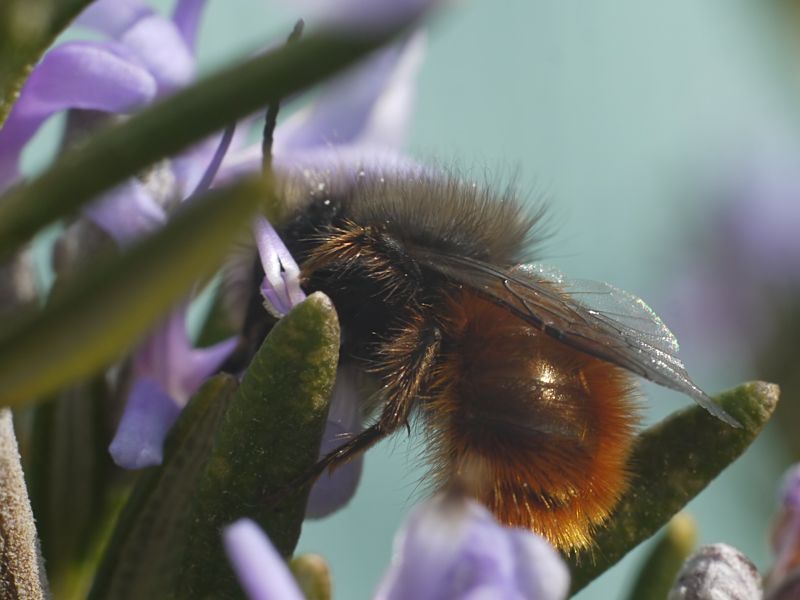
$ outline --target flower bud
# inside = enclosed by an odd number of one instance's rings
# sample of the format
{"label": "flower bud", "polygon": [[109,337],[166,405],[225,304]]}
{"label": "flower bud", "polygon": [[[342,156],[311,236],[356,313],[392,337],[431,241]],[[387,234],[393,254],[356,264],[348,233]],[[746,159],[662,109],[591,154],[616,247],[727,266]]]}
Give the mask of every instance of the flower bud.
{"label": "flower bud", "polygon": [[762,586],[760,574],[751,561],[738,550],[726,544],[719,543],[702,547],[685,562],[668,596],[668,600],[757,600],[762,598]]}

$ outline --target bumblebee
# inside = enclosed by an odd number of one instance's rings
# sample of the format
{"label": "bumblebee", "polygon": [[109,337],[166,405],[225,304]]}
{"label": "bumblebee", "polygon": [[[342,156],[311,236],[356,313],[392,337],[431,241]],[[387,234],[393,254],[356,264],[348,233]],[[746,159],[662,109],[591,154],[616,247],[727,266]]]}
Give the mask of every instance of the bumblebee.
{"label": "bumblebee", "polygon": [[[324,291],[336,307],[342,331],[341,366],[358,369],[375,379],[378,391],[365,400],[364,411],[373,417],[370,425],[319,461],[313,475],[337,467],[418,418],[425,436],[433,483],[444,488],[457,479],[503,523],[532,529],[563,551],[575,551],[590,546],[593,530],[606,520],[629,485],[628,461],[639,417],[634,375],[689,395],[714,416],[736,427],[737,423],[692,382],[678,356],[675,336],[642,300],[605,283],[569,280],[556,270],[534,263],[531,251],[541,237],[542,210],[526,211],[510,189],[498,194],[456,176],[426,173],[338,176],[330,171],[307,171],[286,183],[282,192],[291,214],[277,230],[301,268],[301,287],[307,292]],[[264,275],[259,262],[250,262],[244,335],[255,347],[273,323],[256,285]]]}

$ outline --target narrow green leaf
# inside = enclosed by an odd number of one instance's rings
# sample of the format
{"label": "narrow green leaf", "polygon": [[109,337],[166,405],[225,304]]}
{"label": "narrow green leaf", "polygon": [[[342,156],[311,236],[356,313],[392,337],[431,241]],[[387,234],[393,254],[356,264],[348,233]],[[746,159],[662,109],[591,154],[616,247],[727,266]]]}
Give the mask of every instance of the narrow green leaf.
{"label": "narrow green leaf", "polygon": [[85,145],[63,154],[50,169],[34,180],[11,191],[0,201],[0,256],[10,252],[48,222],[70,214],[105,190],[158,160],[172,155],[240,118],[254,112],[272,100],[293,94],[341,70],[393,38],[402,27],[379,36],[347,38],[341,35],[317,33],[214,75],[171,96],[120,125],[97,132]]}
{"label": "narrow green leaf", "polygon": [[725,410],[742,424],[741,428],[732,428],[697,406],[676,413],[639,435],[630,460],[634,473],[631,487],[609,520],[595,535],[594,547],[576,556],[564,557],[571,565],[573,594],[578,591],[617,562],[634,547],[651,536],[703,489],[726,467],[742,454],[759,433],[774,411],[779,397],[779,387],[775,384],[751,382],[724,393],[716,399]]}
{"label": "narrow green leaf", "polygon": [[207,462],[214,434],[230,401],[238,386],[234,377],[227,375],[220,375],[209,380],[195,395],[181,414],[166,443],[164,463],[159,467],[151,469],[142,474],[118,522],[91,591],[90,599],[138,600],[142,598],[163,598],[169,595],[177,571],[180,549],[190,523],[187,507],[196,491],[197,481]]}
{"label": "narrow green leaf", "polygon": [[338,359],[339,331],[335,310],[326,296],[317,292],[295,308],[273,328],[251,364],[217,434],[211,458],[198,490],[192,510],[192,528],[189,535],[177,597],[185,598],[238,598],[241,593],[222,548],[221,529],[239,519],[246,516],[259,523],[279,551],[286,556],[291,555],[299,536],[309,490],[308,486],[288,488],[317,461]]}
{"label": "narrow green leaf", "polygon": [[13,406],[28,403],[67,384],[80,380],[110,363],[132,344],[187,292],[194,282],[214,269],[222,260],[225,252],[254,212],[261,199],[268,194],[266,183],[259,179],[250,179],[193,201],[165,227],[124,254],[102,262],[66,283],[52,303],[31,318],[23,319],[0,337],[0,403]]}
{"label": "narrow green leaf", "polygon": [[660,535],[655,545],[647,556],[628,597],[631,600],[638,600],[650,598],[659,600],[666,599],[669,592],[683,563],[690,555],[696,543],[697,537],[697,529],[695,521],[686,513],[679,513],[672,518]]}
{"label": "narrow green leaf", "polygon": [[114,501],[119,494],[121,470],[113,464],[107,448],[111,439],[112,412],[116,409],[104,377],[99,378],[67,388],[57,397],[35,407],[32,419],[32,438],[26,473],[34,512],[53,594],[57,598],[85,597],[95,568],[94,559],[110,520],[118,506]]}
{"label": "narrow green leaf", "polygon": [[4,0],[0,5],[0,126],[6,118],[27,76],[44,52],[52,43],[56,37],[93,0]]}

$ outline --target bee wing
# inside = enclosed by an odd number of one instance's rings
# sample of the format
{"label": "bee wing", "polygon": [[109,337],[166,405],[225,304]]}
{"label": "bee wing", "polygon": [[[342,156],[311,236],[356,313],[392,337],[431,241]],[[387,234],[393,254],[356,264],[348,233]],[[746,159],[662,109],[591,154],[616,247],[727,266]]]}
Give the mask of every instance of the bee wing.
{"label": "bee wing", "polygon": [[425,251],[419,259],[428,267],[460,283],[470,286],[484,296],[565,344],[626,369],[646,379],[688,395],[711,414],[734,427],[740,427],[739,423],[719,406],[691,380],[682,362],[677,355],[679,348],[676,338],[663,322],[643,300],[634,295],[605,283],[582,280],[568,280],[557,270],[537,264],[522,265],[509,269],[494,266],[472,258]]}

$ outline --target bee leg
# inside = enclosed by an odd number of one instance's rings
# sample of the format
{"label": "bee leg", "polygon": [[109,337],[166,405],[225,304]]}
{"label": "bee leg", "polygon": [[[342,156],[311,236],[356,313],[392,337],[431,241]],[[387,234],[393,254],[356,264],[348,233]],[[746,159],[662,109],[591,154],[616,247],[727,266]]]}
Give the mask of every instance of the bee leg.
{"label": "bee leg", "polygon": [[[365,430],[323,457],[309,470],[289,485],[285,492],[290,492],[300,487],[311,484],[326,470],[333,470],[349,461],[408,423],[408,418],[417,398],[423,394],[438,356],[441,344],[441,333],[437,327],[428,325],[428,321],[420,318],[417,325],[407,326],[393,339],[385,343],[379,354],[382,358],[381,363],[375,371],[383,375],[384,390],[387,400],[377,421]],[[267,497],[274,498],[274,494]]]}

